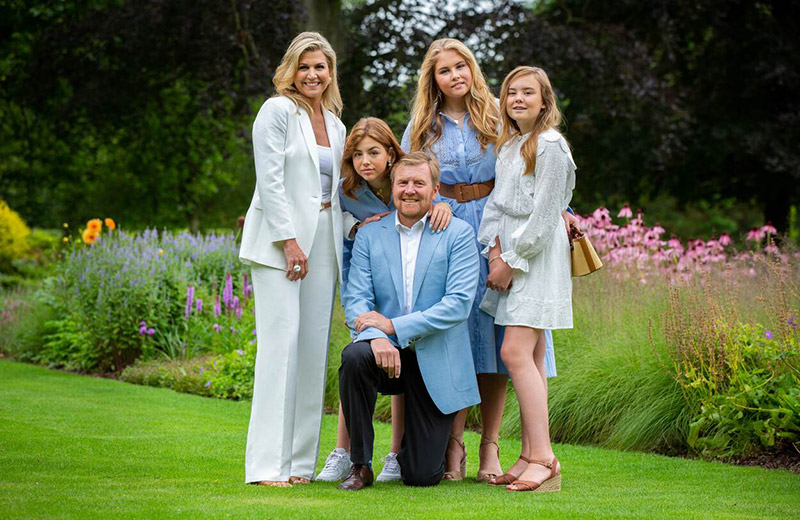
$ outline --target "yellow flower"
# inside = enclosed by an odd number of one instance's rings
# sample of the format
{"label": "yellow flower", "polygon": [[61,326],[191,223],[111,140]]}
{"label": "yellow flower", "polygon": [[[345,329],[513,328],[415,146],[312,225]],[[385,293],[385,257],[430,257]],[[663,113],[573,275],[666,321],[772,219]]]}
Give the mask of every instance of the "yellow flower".
{"label": "yellow flower", "polygon": [[88,245],[92,245],[99,237],[99,232],[91,229],[92,228],[88,228],[83,231],[82,236],[83,242]]}
{"label": "yellow flower", "polygon": [[69,242],[69,238],[67,237],[63,237],[62,240],[64,243],[68,243]]}
{"label": "yellow flower", "polygon": [[101,231],[102,227],[102,221],[98,218],[94,218],[96,219],[92,219],[87,222],[87,229],[91,230],[94,232],[98,233]]}
{"label": "yellow flower", "polygon": [[63,226],[65,229],[69,227],[69,224],[65,222],[64,224],[63,222]]}
{"label": "yellow flower", "polygon": [[109,218],[105,218],[104,222],[106,226],[109,230],[114,230],[116,227],[115,221],[113,219]]}

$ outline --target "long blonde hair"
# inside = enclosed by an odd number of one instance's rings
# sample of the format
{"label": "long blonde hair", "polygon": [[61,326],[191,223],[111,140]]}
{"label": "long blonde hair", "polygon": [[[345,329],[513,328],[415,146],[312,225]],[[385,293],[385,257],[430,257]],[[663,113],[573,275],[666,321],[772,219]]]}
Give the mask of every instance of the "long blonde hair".
{"label": "long blonde hair", "polygon": [[554,91],[546,73],[542,68],[527,66],[518,66],[509,73],[504,80],[501,88],[500,99],[502,126],[496,145],[495,151],[497,155],[504,144],[521,132],[517,123],[508,114],[506,107],[509,86],[512,81],[518,77],[528,75],[534,75],[539,83],[543,105],[531,134],[523,144],[521,153],[525,163],[524,176],[534,172],[536,161],[538,137],[541,133],[551,128],[558,128],[562,121],[562,115],[557,105]]}
{"label": "long blonde hair", "polygon": [[437,109],[443,109],[443,96],[436,82],[434,69],[438,58],[443,51],[454,50],[464,59],[471,71],[473,80],[471,88],[466,97],[466,105],[470,116],[467,122],[477,131],[482,150],[490,143],[495,143],[497,138],[497,127],[500,115],[493,96],[473,54],[463,42],[451,38],[445,38],[434,41],[427,51],[420,69],[417,89],[411,112],[410,151],[430,150],[431,146],[442,137],[442,121]]}
{"label": "long blonde hair", "polygon": [[291,99],[299,106],[303,107],[310,115],[314,112],[306,97],[301,94],[294,85],[294,79],[299,67],[300,58],[305,52],[314,51],[322,51],[327,60],[331,77],[331,82],[322,94],[321,103],[322,107],[334,113],[338,118],[341,114],[343,105],[338,85],[337,70],[337,61],[335,52],[329,42],[320,34],[316,32],[304,32],[299,34],[292,40],[276,70],[273,80],[277,95],[285,96]]}
{"label": "long blonde hair", "polygon": [[[355,191],[365,182],[355,170],[352,161],[356,146],[366,137],[370,137],[383,146],[390,155],[394,153],[393,161],[396,162],[405,155],[389,126],[383,120],[373,117],[367,117],[360,120],[355,124],[346,140],[343,153],[341,167],[341,176],[344,180],[342,186],[343,193],[351,199],[356,199]],[[391,168],[387,168],[384,174],[388,179],[391,173]]]}

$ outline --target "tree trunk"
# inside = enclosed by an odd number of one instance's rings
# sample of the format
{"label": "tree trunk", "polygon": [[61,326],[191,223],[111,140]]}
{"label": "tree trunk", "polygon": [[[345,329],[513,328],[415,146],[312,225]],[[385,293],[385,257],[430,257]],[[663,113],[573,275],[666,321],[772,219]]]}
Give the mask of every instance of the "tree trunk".
{"label": "tree trunk", "polygon": [[328,39],[338,56],[344,52],[344,26],[341,0],[302,0],[308,14],[308,19],[302,30],[314,31],[319,32]]}

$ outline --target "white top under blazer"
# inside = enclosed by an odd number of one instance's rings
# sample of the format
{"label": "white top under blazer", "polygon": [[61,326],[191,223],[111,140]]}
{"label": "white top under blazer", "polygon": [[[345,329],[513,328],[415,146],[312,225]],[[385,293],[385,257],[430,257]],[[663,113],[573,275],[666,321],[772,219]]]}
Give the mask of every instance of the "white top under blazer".
{"label": "white top under blazer", "polygon": [[[258,113],[253,126],[253,141],[256,176],[256,186],[245,220],[239,257],[245,263],[254,263],[281,269],[287,268],[281,242],[294,237],[305,254],[310,255],[316,231],[322,199],[322,192],[317,144],[308,112],[285,96],[276,96],[265,101]],[[344,123],[330,111],[323,109],[332,158],[332,184],[338,187],[341,161],[346,134]],[[332,191],[331,198],[332,223],[339,275],[341,279],[343,218],[337,189]]]}

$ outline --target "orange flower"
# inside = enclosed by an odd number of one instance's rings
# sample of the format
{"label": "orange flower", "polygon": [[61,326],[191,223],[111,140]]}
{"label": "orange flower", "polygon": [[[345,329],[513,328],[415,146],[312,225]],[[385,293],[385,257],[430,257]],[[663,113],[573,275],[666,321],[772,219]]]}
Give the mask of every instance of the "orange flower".
{"label": "orange flower", "polygon": [[87,222],[87,229],[92,231],[93,232],[99,233],[101,231],[102,227],[102,221],[98,218],[94,218],[96,219],[92,219]]}
{"label": "orange flower", "polygon": [[105,218],[104,222],[106,226],[109,230],[114,230],[116,227],[115,221],[111,218]]}
{"label": "orange flower", "polygon": [[82,236],[83,242],[88,245],[92,245],[99,237],[99,232],[88,228],[83,231]]}

